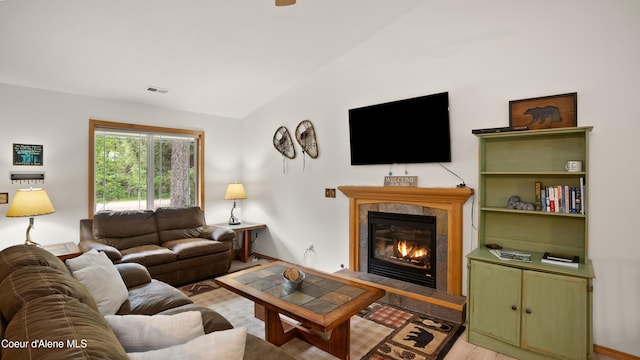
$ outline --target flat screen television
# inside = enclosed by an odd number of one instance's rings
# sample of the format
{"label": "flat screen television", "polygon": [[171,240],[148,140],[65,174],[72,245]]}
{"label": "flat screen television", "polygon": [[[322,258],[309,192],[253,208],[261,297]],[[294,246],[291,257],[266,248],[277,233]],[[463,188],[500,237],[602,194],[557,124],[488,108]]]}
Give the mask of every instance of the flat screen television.
{"label": "flat screen television", "polygon": [[349,121],[351,165],[390,164],[430,163],[451,162],[451,153],[448,92],[435,94],[356,108],[349,110]]}

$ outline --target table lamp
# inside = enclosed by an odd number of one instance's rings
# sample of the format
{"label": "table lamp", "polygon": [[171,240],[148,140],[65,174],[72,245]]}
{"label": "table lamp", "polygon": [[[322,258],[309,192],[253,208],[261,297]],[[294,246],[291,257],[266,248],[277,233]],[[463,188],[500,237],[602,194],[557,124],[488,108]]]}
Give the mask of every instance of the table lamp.
{"label": "table lamp", "polygon": [[29,217],[29,225],[26,231],[26,237],[25,244],[40,246],[39,244],[31,240],[30,235],[30,231],[33,227],[34,221],[34,216],[49,214],[54,213],[55,210],[45,190],[40,188],[32,188],[28,189],[21,189],[17,190],[15,195],[6,214],[7,217]]}
{"label": "table lamp", "polygon": [[231,210],[231,215],[229,221],[229,225],[237,225],[241,223],[240,219],[234,216],[234,211],[236,208],[236,200],[247,199],[247,197],[243,185],[240,183],[229,183],[224,196],[224,200],[234,200],[233,207]]}

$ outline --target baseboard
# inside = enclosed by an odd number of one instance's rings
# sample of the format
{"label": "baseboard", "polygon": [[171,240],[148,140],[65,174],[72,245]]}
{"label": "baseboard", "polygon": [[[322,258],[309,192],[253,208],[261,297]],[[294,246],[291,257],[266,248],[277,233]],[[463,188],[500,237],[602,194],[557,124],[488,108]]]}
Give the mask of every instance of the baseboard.
{"label": "baseboard", "polygon": [[266,255],[258,253],[254,253],[250,256],[255,257],[260,259],[264,259],[272,261],[283,261],[285,260],[281,260],[277,258],[276,258]]}
{"label": "baseboard", "polygon": [[622,352],[602,346],[594,344],[594,352],[598,354],[619,360],[640,360],[640,357]]}

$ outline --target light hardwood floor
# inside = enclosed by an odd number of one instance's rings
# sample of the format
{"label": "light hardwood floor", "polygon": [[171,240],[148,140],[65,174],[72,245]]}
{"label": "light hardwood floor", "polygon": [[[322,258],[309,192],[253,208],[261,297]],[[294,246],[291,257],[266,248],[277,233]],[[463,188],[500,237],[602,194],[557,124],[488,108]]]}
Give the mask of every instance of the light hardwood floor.
{"label": "light hardwood floor", "polygon": [[[466,330],[459,338],[449,352],[444,360],[518,360],[513,358],[473,344],[468,343],[466,340]],[[594,353],[593,360],[614,360],[612,358],[600,355]]]}

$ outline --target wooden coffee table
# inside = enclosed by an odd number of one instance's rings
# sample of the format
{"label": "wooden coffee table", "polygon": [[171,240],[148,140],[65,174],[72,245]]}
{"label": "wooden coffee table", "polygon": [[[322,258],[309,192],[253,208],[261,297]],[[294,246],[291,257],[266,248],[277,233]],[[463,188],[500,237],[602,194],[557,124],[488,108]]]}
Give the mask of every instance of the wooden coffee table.
{"label": "wooden coffee table", "polygon": [[[215,283],[239,295],[254,301],[256,308],[256,316],[265,321],[265,339],[278,347],[295,337],[297,337],[341,359],[349,359],[350,347],[350,318],[358,313],[372,303],[384,296],[385,290],[348,280],[315,270],[283,262],[275,262],[216,278]],[[282,274],[289,267],[300,268],[307,275],[300,290],[293,290],[285,286]],[[281,314],[299,323],[280,318]]]}

